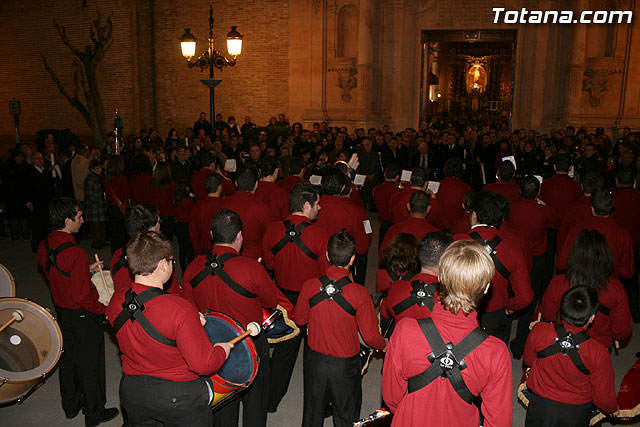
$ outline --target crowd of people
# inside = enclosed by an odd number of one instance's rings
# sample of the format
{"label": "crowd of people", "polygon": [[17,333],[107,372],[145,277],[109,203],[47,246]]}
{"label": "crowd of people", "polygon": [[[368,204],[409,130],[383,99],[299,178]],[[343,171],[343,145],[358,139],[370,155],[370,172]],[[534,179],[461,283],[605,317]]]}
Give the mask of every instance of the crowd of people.
{"label": "crowd of people", "polygon": [[[280,114],[263,127],[218,115],[212,125],[204,114],[180,137],[174,128],[163,141],[154,128],[118,141],[110,134],[104,147],[58,146],[50,133],[36,151],[24,143],[13,148],[2,170],[3,200],[11,237],[29,239],[50,285],[65,344],[59,370],[63,409],[69,419],[84,410],[86,425],[97,425],[118,415],[117,408],[105,409],[104,342],[101,319],[104,314],[114,327],[122,355],[120,398],[128,425],[169,425],[236,426],[242,402],[244,425],[263,426],[286,394],[301,344],[305,347],[303,426],[319,426],[332,414],[335,426],[350,426],[359,418],[362,397],[359,335],[370,348],[386,351],[382,382],[383,404],[394,413],[393,426],[419,425],[445,411],[453,425],[511,425],[512,391],[511,358],[522,359],[529,370],[527,425],[587,425],[593,404],[606,414],[618,414],[609,347],[630,337],[633,322],[640,322],[638,255],[640,244],[640,195],[637,190],[640,135],[625,127],[620,138],[611,141],[602,128],[555,129],[548,135],[484,120],[424,123],[417,129],[351,129],[315,122],[310,130]],[[301,332],[292,339],[269,345],[264,332],[253,339],[261,364],[250,389],[212,413],[208,406],[215,394],[208,376],[218,371],[234,347],[230,343],[210,343],[203,331],[205,310],[220,310],[244,325],[263,322],[263,311],[286,306]],[[71,235],[77,233],[96,249],[110,244],[115,293],[108,307],[102,306],[88,276],[99,268]],[[368,263],[380,266],[375,278],[366,277]],[[374,299],[364,285],[375,281],[378,293]],[[378,250],[369,251],[374,233],[378,238]],[[517,322],[515,338],[510,336],[513,321]],[[529,331],[532,319],[541,322]]]}

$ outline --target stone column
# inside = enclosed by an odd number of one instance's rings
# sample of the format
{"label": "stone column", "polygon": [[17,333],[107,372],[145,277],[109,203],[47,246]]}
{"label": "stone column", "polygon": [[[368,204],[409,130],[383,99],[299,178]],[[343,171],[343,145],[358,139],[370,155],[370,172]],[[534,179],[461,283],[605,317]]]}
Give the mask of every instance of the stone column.
{"label": "stone column", "polygon": [[358,56],[357,63],[358,107],[367,110],[373,109],[374,105],[373,88],[373,52],[374,0],[360,0],[359,11]]}
{"label": "stone column", "polygon": [[[588,26],[584,24],[577,24],[568,26],[573,36],[569,52],[567,95],[567,101],[566,114],[567,118],[574,118],[579,115],[581,111],[582,89],[582,83],[585,66],[586,52],[587,32]],[[589,8],[589,4],[588,0],[575,0],[573,9],[574,11],[574,16],[578,16],[580,12]]]}

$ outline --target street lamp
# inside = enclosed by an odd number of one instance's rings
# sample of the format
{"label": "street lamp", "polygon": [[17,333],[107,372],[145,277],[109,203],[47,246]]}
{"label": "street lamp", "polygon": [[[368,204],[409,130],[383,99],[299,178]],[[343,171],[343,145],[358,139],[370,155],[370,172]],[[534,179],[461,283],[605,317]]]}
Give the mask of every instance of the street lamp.
{"label": "street lamp", "polygon": [[242,35],[236,30],[236,26],[232,26],[226,37],[228,54],[231,56],[231,60],[214,49],[213,24],[214,20],[213,15],[213,9],[211,5],[210,9],[209,26],[208,49],[193,61],[190,60],[195,56],[196,48],[196,37],[190,32],[190,28],[185,28],[185,32],[180,38],[182,54],[185,58],[190,69],[198,66],[202,71],[209,68],[209,79],[200,81],[210,89],[210,118],[213,131],[215,116],[215,106],[214,89],[222,80],[214,80],[214,68],[222,70],[227,66],[235,66],[237,55],[240,55],[242,48]]}

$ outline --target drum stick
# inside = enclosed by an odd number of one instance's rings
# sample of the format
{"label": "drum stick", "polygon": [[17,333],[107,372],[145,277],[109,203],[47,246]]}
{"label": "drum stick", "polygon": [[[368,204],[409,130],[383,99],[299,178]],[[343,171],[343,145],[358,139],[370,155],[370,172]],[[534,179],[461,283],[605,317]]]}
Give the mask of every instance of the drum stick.
{"label": "drum stick", "polygon": [[253,336],[257,336],[260,332],[260,325],[256,322],[252,322],[248,324],[245,332],[229,341],[229,343],[234,344],[235,344],[243,340],[250,335]]}
{"label": "drum stick", "polygon": [[20,310],[16,310],[12,312],[12,318],[3,325],[0,328],[0,332],[4,331],[7,328],[14,322],[17,321],[21,321],[25,318],[23,314]]}
{"label": "drum stick", "polygon": [[108,288],[104,274],[102,268],[101,264],[99,264],[100,260],[98,255],[96,252],[95,256],[96,262],[98,262],[99,273],[100,273],[104,287],[105,290],[105,292]]}

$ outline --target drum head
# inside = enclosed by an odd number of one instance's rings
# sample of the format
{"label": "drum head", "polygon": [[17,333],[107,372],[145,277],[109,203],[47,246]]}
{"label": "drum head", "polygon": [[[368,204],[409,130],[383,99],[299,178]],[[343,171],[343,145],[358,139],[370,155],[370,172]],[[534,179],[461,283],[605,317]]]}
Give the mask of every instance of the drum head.
{"label": "drum head", "polygon": [[62,336],[59,326],[51,314],[41,306],[25,299],[11,298],[0,299],[0,325],[4,325],[8,321],[13,318],[13,311],[19,311],[24,318],[20,321],[15,321],[7,328],[0,333],[0,377],[6,378],[11,382],[25,382],[41,377],[52,369],[59,359],[62,349]]}
{"label": "drum head", "polygon": [[[216,375],[228,382],[236,385],[240,387],[250,383],[254,378],[257,372],[257,354],[253,342],[248,338],[235,344],[228,358],[221,369],[216,372]],[[244,332],[243,328],[229,317],[220,313],[213,313],[210,315],[206,316],[205,330],[209,338],[212,343],[227,342]]]}
{"label": "drum head", "polygon": [[0,298],[11,297],[15,297],[15,284],[14,279],[10,272],[4,265],[0,264]]}

